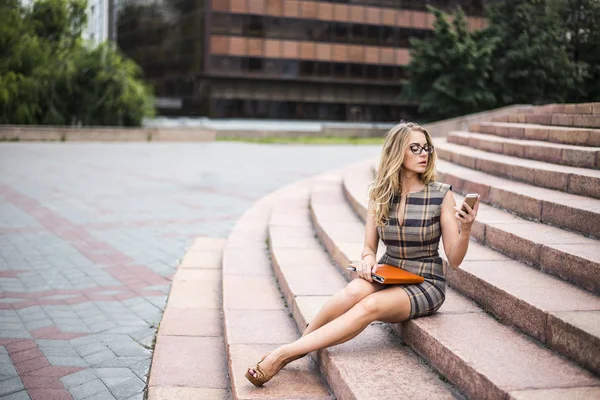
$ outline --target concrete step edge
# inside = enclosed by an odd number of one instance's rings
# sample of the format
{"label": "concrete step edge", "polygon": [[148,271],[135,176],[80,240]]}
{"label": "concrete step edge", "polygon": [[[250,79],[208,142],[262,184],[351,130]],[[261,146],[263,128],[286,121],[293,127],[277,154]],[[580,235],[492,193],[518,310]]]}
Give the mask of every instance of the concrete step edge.
{"label": "concrete step edge", "polygon": [[482,202],[509,211],[523,218],[542,222],[566,230],[572,231],[595,238],[600,238],[600,213],[597,199],[590,198],[533,186],[525,183],[517,182],[471,169],[445,161],[438,161],[437,170],[439,179],[453,185],[454,192],[465,195],[469,193],[480,193]]}
{"label": "concrete step edge", "polygon": [[497,122],[495,121],[522,123],[533,123],[554,126],[577,127],[593,129],[600,128],[600,115],[596,114],[580,114],[558,113],[543,113],[536,112],[532,113],[518,113],[500,116],[492,117],[492,121]]}
{"label": "concrete step edge", "polygon": [[454,131],[448,133],[447,140],[450,143],[469,147],[484,151],[515,157],[568,166],[581,168],[600,169],[600,147],[586,147],[555,143],[531,140],[506,138],[499,136],[479,133]]}
{"label": "concrete step edge", "polygon": [[600,102],[588,102],[586,103],[569,103],[565,104],[561,103],[548,104],[540,106],[535,107],[532,111],[536,113],[548,113],[552,114],[556,113],[590,115],[588,114],[596,115],[600,115]]}
{"label": "concrete step edge", "polygon": [[[223,371],[226,363],[224,352],[223,337],[218,316],[220,312],[220,299],[214,298],[209,301],[199,301],[201,296],[190,295],[189,286],[193,285],[199,288],[201,292],[208,293],[220,284],[220,270],[222,249],[225,244],[225,238],[197,237],[187,251],[174,274],[168,300],[161,320],[152,355],[152,364],[148,381],[147,398],[151,400],[185,398],[209,398],[217,400],[230,400],[229,380]],[[190,357],[190,348],[200,352],[200,356]],[[202,377],[198,379],[197,372],[190,374],[190,370],[200,371]],[[205,363],[208,358],[211,362],[210,368],[206,368]],[[184,315],[188,316],[185,324],[181,321]],[[184,362],[177,363],[176,359]]]}
{"label": "concrete step edge", "polygon": [[[314,399],[333,400],[331,393],[312,359],[308,357],[298,362],[292,367],[286,367],[274,378],[261,388],[255,388],[244,376],[246,369],[260,360],[261,356],[272,350],[279,345],[296,340],[300,335],[291,316],[291,307],[287,308],[279,290],[268,255],[267,243],[268,225],[273,206],[278,200],[287,198],[309,186],[311,179],[289,185],[262,198],[246,211],[233,228],[223,251],[223,327],[232,399],[286,399],[292,397],[298,399]],[[248,302],[248,297],[252,298],[253,302]]]}
{"label": "concrete step edge", "polygon": [[600,129],[571,126],[557,126],[552,124],[551,116],[546,115],[526,114],[518,114],[515,116],[509,116],[493,117],[491,121],[474,123],[469,124],[469,131],[489,134],[497,136],[521,139],[530,139],[558,143],[586,146],[600,146]]}
{"label": "concrete step edge", "polygon": [[[370,326],[357,338],[343,345],[321,350],[315,354],[322,371],[337,398],[371,399],[373,395],[370,390],[376,386],[390,386],[384,391],[395,398],[406,396],[412,390],[415,394],[426,389],[432,398],[463,397],[454,388],[440,380],[436,372],[422,366],[423,361],[389,332],[390,327],[375,324]],[[282,204],[281,210],[272,214],[270,225],[270,246],[273,266],[280,286],[288,303],[294,303],[293,315],[299,330],[303,331],[312,318],[307,308],[300,300],[313,298],[323,302],[336,292],[345,287],[348,271],[342,270],[333,264],[319,242],[309,230],[304,230],[307,221],[312,226],[308,202],[300,213],[295,205]],[[372,377],[367,381],[355,378],[359,376],[367,376],[372,370],[371,366],[355,359],[354,353],[361,350],[366,337],[385,339],[393,347],[371,349],[368,357],[375,357],[381,360],[377,369],[394,368],[400,367],[385,361],[386,357],[412,363],[412,379],[407,383],[405,377]],[[305,239],[295,238],[296,247],[291,243],[277,237],[299,231],[303,230]],[[324,292],[320,281],[324,280],[335,281],[335,291]],[[315,257],[301,264],[302,252],[320,253],[322,260]],[[302,277],[292,274],[295,263],[302,267]],[[349,347],[357,350],[349,352],[337,350]],[[431,386],[424,386],[422,381],[431,382]],[[313,285],[302,285],[302,280]],[[289,217],[295,215],[295,220]],[[318,264],[316,269],[314,263]]]}
{"label": "concrete step edge", "polygon": [[[528,334],[569,357],[594,372],[600,375],[600,346],[594,351],[589,349],[590,345],[596,343],[600,345],[600,335],[585,331],[568,320],[572,315],[551,312],[545,307],[539,307],[510,293],[510,288],[501,288],[477,275],[477,269],[466,271],[464,267],[446,272],[450,285],[498,316],[506,323],[517,326]],[[558,291],[562,288],[561,299],[566,303],[580,302],[582,305],[597,304],[597,319],[600,323],[600,299],[577,288],[563,283],[552,277],[541,276],[532,280],[538,282],[535,288],[539,287],[539,281],[548,281],[547,287],[551,287]],[[343,182],[345,196],[356,198],[351,204],[359,208],[358,215],[364,214],[366,205],[365,193],[360,193],[358,187],[365,186],[358,183],[356,177],[367,176],[364,165],[346,173]],[[541,273],[517,262],[511,262],[518,273],[519,269],[533,277]],[[596,277],[595,289],[598,289],[600,281],[597,277],[600,266],[597,262],[590,266],[589,274]],[[482,232],[485,239],[485,229],[474,228],[473,234],[477,240]],[[480,250],[483,246],[471,241],[469,252]],[[476,255],[470,262],[468,252],[464,264],[477,263],[477,258],[484,259]],[[560,260],[565,258],[565,253],[556,258],[560,269]],[[510,239],[519,240],[519,236],[513,233]],[[511,276],[518,282],[518,275],[513,272]],[[480,207],[480,214],[486,209],[483,203]],[[569,337],[570,345],[563,341]],[[574,263],[575,268],[580,267],[580,263]],[[524,224],[534,224],[533,222],[523,221]],[[578,306],[576,310],[585,308],[585,306]],[[528,246],[527,240],[524,240],[524,246]],[[586,239],[593,244],[598,242]],[[460,195],[458,203],[463,200]],[[479,225],[488,226],[484,222]],[[511,307],[503,307],[510,303]],[[443,253],[443,246],[439,248]],[[501,212],[494,209],[495,213]],[[510,244],[505,251],[510,249]],[[554,228],[556,233],[560,231]],[[487,257],[491,260],[495,257]],[[543,244],[538,245],[545,248]]]}
{"label": "concrete step edge", "polygon": [[[542,188],[537,188],[527,184],[513,181],[471,169],[442,160],[438,160],[437,167],[438,179],[444,182],[452,184],[454,193],[465,195],[469,193],[480,193],[482,202],[510,212],[522,218],[541,222],[545,224],[593,238],[600,239],[600,211],[600,204],[598,200]],[[372,171],[376,171],[378,159],[372,159],[371,164]]]}
{"label": "concrete step edge", "polygon": [[[600,246],[599,241],[549,225],[521,218],[508,212],[481,202],[478,217],[474,224],[472,234],[477,241],[511,258],[518,260],[543,272],[558,277],[583,289],[600,295],[600,255],[594,256],[593,249]],[[349,170],[344,176],[343,187],[345,198],[360,218],[365,222],[368,200],[365,188],[372,176],[370,165],[362,165]],[[461,204],[465,197],[454,192],[457,204]],[[562,237],[564,244],[548,240],[549,237]],[[582,254],[581,247],[590,249],[590,255]],[[516,224],[523,229],[506,229],[507,226],[512,228]],[[529,236],[524,232],[532,232]]]}
{"label": "concrete step edge", "polygon": [[[468,397],[481,398],[508,396],[508,392],[499,378],[494,378],[494,369],[492,365],[500,364],[504,362],[515,362],[514,367],[526,363],[530,356],[534,359],[542,354],[552,368],[564,369],[578,376],[587,376],[597,386],[600,381],[584,370],[570,362],[566,363],[563,358],[551,350],[543,349],[537,344],[528,349],[534,354],[514,354],[513,357],[522,357],[519,361],[506,360],[501,351],[490,351],[489,357],[499,357],[488,365],[489,360],[481,361],[485,364],[477,366],[472,360],[466,359],[458,353],[454,353],[454,344],[447,342],[442,331],[436,334],[430,324],[436,325],[434,321],[456,320],[462,316],[469,321],[474,315],[482,315],[474,318],[487,325],[492,329],[491,336],[507,336],[520,343],[530,342],[519,333],[501,324],[490,317],[483,315],[480,310],[474,312],[472,308],[458,307],[460,309],[448,314],[442,313],[443,317],[433,315],[431,318],[419,318],[402,323],[400,328],[395,327],[403,336],[403,340],[410,345],[414,345],[415,350],[429,360],[431,364],[462,390]],[[330,219],[331,211],[328,206],[325,210],[318,210],[322,206],[311,202],[311,214],[315,223],[318,235],[322,242],[334,242],[333,258],[340,265],[346,265],[350,259],[344,245],[329,234],[332,224]],[[470,303],[467,299],[449,289],[449,294],[463,304]],[[490,342],[477,347],[482,350],[491,349],[498,345],[493,338]],[[334,204],[333,198],[342,200],[343,196],[340,186],[338,195],[333,195],[330,203]],[[340,207],[351,207],[342,201],[334,203]],[[324,223],[320,223],[320,217],[325,218]],[[426,341],[430,346],[421,346]],[[551,386],[556,382],[545,382]],[[461,366],[457,372],[457,364]],[[424,338],[434,338],[429,341]],[[509,368],[505,364],[502,368]],[[466,375],[470,379],[463,379]],[[336,188],[331,188],[334,193]]]}
{"label": "concrete step edge", "polygon": [[465,167],[493,175],[526,183],[531,185],[586,197],[600,199],[600,171],[590,169],[561,166],[544,162],[524,159],[501,154],[497,154],[475,149],[465,146],[450,143],[441,138],[436,141],[436,151],[439,158]]}

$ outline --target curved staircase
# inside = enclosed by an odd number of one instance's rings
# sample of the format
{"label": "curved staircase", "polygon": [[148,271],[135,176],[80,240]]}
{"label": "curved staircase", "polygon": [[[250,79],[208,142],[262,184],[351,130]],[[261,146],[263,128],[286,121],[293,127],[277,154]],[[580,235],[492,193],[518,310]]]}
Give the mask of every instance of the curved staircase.
{"label": "curved staircase", "polygon": [[[222,251],[224,337],[232,399],[511,399],[600,399],[600,146],[600,111],[600,103],[544,106],[470,125],[468,132],[449,132],[445,138],[433,138],[438,154],[438,180],[451,184],[458,205],[467,193],[478,192],[482,199],[467,255],[459,268],[446,270],[448,289],[445,303],[435,315],[398,324],[372,323],[362,334],[346,343],[319,351],[289,365],[262,388],[254,388],[244,377],[245,369],[273,347],[295,340],[330,296],[344,287],[353,276],[346,268],[350,260],[359,259],[363,244],[367,201],[367,185],[373,180],[377,160],[368,160],[291,185],[261,199],[238,221]],[[379,256],[385,250],[380,243]]]}

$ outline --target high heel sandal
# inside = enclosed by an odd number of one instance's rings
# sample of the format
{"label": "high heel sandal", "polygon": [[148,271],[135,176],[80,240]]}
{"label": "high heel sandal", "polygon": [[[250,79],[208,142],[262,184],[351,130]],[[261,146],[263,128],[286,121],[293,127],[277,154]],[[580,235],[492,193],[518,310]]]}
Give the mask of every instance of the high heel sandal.
{"label": "high heel sandal", "polygon": [[[255,386],[259,387],[267,382],[282,369],[287,365],[292,362],[301,358],[307,355],[309,353],[297,356],[284,363],[280,369],[271,376],[267,376],[260,368],[259,364],[265,359],[267,355],[263,356],[260,361],[256,364],[250,367],[246,372],[245,377]],[[257,374],[254,377],[249,371],[251,369]]]}
{"label": "high heel sandal", "polygon": [[[258,387],[262,386],[265,383],[273,377],[266,377],[265,373],[260,369],[259,364],[266,358],[265,354],[258,363],[248,368],[244,376],[254,385]],[[253,370],[257,376],[253,376],[248,370]]]}

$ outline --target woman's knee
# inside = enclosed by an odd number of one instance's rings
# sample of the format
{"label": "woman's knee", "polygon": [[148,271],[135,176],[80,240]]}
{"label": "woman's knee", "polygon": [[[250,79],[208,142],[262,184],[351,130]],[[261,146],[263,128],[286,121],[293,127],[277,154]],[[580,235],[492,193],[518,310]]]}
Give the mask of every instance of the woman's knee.
{"label": "woman's knee", "polygon": [[359,306],[361,307],[361,311],[366,315],[375,318],[378,316],[381,311],[381,303],[380,299],[374,296],[368,296],[360,301]]}
{"label": "woman's knee", "polygon": [[363,279],[359,278],[356,278],[347,285],[340,293],[344,300],[351,302],[354,304],[358,303],[360,301],[370,294],[374,292],[374,290],[371,284]]}
{"label": "woman's knee", "polygon": [[407,295],[402,289],[398,290],[390,289],[366,297],[357,304],[360,315],[364,316],[366,320],[378,320],[386,322],[398,322],[404,320],[409,316],[411,309],[410,300]]}

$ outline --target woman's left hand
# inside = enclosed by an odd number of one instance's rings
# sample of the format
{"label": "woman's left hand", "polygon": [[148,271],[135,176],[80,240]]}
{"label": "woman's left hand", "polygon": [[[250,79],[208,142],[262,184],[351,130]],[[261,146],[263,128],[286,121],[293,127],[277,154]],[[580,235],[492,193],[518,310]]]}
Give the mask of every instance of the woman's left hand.
{"label": "woman's left hand", "polygon": [[[465,231],[470,232],[473,222],[474,222],[478,212],[480,198],[477,198],[475,205],[473,209],[467,204],[463,202],[460,208],[456,206],[453,208],[456,210],[455,217],[459,222],[461,226],[460,227],[460,232]],[[467,212],[462,211],[462,206],[464,206]]]}

